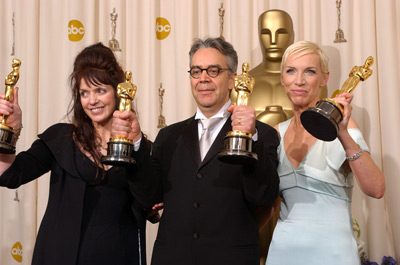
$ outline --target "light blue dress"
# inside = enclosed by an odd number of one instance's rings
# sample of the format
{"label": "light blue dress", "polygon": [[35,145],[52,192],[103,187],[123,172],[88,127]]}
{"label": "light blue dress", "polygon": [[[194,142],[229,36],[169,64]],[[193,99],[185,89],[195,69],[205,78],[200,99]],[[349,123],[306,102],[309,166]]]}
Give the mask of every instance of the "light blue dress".
{"label": "light blue dress", "polygon": [[[292,119],[279,124],[281,140],[278,152],[279,161],[278,172],[280,179],[280,192],[283,199],[281,205],[280,218],[274,231],[272,240],[269,250],[266,265],[290,265],[294,264],[321,265],[355,265],[360,264],[357,247],[352,228],[351,205],[352,192],[354,181],[352,173],[345,175],[340,166],[345,162],[345,152],[339,140],[328,142],[317,140],[300,163],[297,169],[294,169],[287,157],[284,148],[284,135]],[[369,151],[359,129],[349,129],[350,135],[360,146],[364,150]]]}

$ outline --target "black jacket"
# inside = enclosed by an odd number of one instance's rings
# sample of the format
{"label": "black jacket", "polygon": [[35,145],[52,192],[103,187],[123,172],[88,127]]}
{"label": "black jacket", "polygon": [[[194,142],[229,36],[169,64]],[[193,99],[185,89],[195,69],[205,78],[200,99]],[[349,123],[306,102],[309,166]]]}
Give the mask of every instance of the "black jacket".
{"label": "black jacket", "polygon": [[[200,159],[198,133],[198,122],[192,118],[167,127],[160,131],[153,145],[152,156],[152,169],[160,182],[157,193],[159,201],[164,201],[164,210],[160,223],[157,238],[153,249],[152,264],[157,265],[184,264],[211,265],[229,264],[234,265],[239,264],[246,265],[259,264],[258,243],[258,224],[256,214],[256,206],[268,206],[278,197],[279,187],[279,178],[276,170],[277,162],[277,148],[279,141],[276,131],[267,125],[257,121],[258,140],[253,143],[253,152],[258,154],[258,162],[253,166],[232,165],[224,163],[217,159],[217,154],[224,149],[224,137],[228,131],[232,130],[230,118],[226,122],[202,163]],[[150,175],[145,171],[146,167],[142,167],[143,174]]]}
{"label": "black jacket", "polygon": [[[78,149],[72,138],[73,124],[56,124],[45,131],[32,145],[30,149],[17,155],[15,161],[9,169],[0,176],[0,185],[10,188],[16,188],[39,177],[45,173],[51,171],[49,200],[45,214],[41,223],[34,249],[32,264],[37,265],[67,265],[76,264],[79,248],[82,223],[84,199],[88,184],[83,180],[76,161]],[[151,201],[147,200],[148,196],[142,188],[146,186],[146,179],[140,180],[134,177],[136,168],[124,168],[127,178],[131,178],[130,185],[126,184],[126,188],[133,196],[131,209],[138,225],[140,232],[141,259],[142,264],[146,264],[145,237],[145,229],[146,221],[143,209],[151,207]],[[135,185],[136,181],[140,181],[140,186]]]}

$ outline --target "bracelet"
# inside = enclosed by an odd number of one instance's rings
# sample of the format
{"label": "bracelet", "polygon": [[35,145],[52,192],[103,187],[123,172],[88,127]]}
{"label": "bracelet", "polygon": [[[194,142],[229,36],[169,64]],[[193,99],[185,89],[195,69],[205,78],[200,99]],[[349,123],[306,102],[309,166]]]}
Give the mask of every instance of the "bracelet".
{"label": "bracelet", "polygon": [[21,124],[20,128],[19,128],[15,130],[14,131],[14,132],[16,136],[20,136],[21,130],[22,132],[23,125]]}
{"label": "bracelet", "polygon": [[362,151],[363,151],[361,147],[358,145],[359,147],[359,149],[357,153],[356,152],[353,156],[349,156],[351,157],[346,156],[346,160],[351,161],[353,161],[357,159],[361,156]]}
{"label": "bracelet", "polygon": [[12,143],[11,143],[15,148],[16,144],[17,140],[18,140],[23,127],[22,123],[21,126],[21,127],[15,130],[14,131],[14,135],[12,137]]}

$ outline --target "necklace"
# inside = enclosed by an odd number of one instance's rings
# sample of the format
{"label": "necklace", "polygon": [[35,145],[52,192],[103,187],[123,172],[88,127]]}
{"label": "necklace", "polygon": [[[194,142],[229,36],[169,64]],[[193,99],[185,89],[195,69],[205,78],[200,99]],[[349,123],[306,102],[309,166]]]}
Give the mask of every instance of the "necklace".
{"label": "necklace", "polygon": [[100,149],[107,150],[107,146],[105,146],[99,145],[99,147]]}
{"label": "necklace", "polygon": [[97,151],[100,155],[102,151],[103,150],[107,151],[107,146],[103,147],[105,146],[101,146],[103,145],[99,143],[97,146]]}

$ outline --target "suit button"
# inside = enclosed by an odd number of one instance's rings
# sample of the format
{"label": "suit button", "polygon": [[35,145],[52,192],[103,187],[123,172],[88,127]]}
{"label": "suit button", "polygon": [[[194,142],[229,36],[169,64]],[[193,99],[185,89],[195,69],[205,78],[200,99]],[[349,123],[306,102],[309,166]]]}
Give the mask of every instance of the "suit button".
{"label": "suit button", "polygon": [[195,202],[193,204],[193,208],[195,208],[195,209],[199,208],[199,203]]}
{"label": "suit button", "polygon": [[194,239],[198,239],[199,238],[199,234],[198,233],[194,233],[193,236]]}
{"label": "suit button", "polygon": [[198,179],[202,179],[204,177],[203,174],[199,173],[198,172],[197,177]]}

